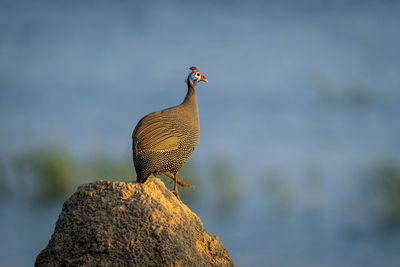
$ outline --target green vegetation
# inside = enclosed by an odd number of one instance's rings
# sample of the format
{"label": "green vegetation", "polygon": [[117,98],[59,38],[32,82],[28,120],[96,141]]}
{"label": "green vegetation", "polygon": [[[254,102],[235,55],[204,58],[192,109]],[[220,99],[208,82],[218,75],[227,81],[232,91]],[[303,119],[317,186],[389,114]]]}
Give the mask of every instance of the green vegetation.
{"label": "green vegetation", "polygon": [[361,82],[354,81],[349,84],[348,89],[348,95],[351,101],[356,105],[360,107],[365,107],[369,105],[372,101],[372,96],[371,89]]}
{"label": "green vegetation", "polygon": [[132,181],[136,180],[135,172],[133,168],[133,164],[131,159],[123,159],[117,160],[105,155],[99,154],[98,155],[94,155],[93,159],[83,163],[81,167],[83,171],[84,175],[81,175],[83,181],[86,179],[90,179],[87,181],[94,181],[100,179],[115,180],[128,181]]}
{"label": "green vegetation", "polygon": [[0,193],[4,193],[6,190],[6,176],[4,163],[1,160],[0,163]]}
{"label": "green vegetation", "polygon": [[384,198],[385,202],[385,214],[384,219],[385,223],[392,224],[396,224],[400,223],[400,166],[392,163],[384,163],[375,168],[375,173],[374,177],[377,185],[380,192]]}
{"label": "green vegetation", "polygon": [[288,212],[292,210],[295,204],[295,190],[292,185],[282,173],[275,170],[276,171],[271,171],[267,172],[264,176],[265,177],[262,184],[262,187],[268,196],[272,197],[275,205],[278,209],[280,211]]}
{"label": "green vegetation", "polygon": [[77,164],[67,150],[61,148],[59,149],[55,149],[41,150],[33,152],[28,156],[27,163],[33,172],[38,181],[39,192],[40,196],[47,199],[50,198],[56,198],[69,192],[73,187],[75,175],[77,171]]}
{"label": "green vegetation", "polygon": [[361,82],[357,81],[353,81],[347,82],[343,84],[339,84],[334,81],[325,75],[320,74],[313,77],[312,82],[314,85],[314,89],[315,91],[322,101],[332,104],[336,104],[345,102],[360,108],[369,106],[373,100],[372,90],[367,86]]}
{"label": "green vegetation", "polygon": [[[11,171],[21,192],[30,192],[29,187],[30,185],[34,187],[33,197],[39,199],[49,201],[64,197],[73,191],[76,186],[82,183],[102,179],[131,181],[136,179],[131,161],[129,160],[115,160],[105,155],[99,154],[94,155],[92,159],[86,160],[79,160],[74,156],[64,147],[45,147],[47,148],[35,149],[27,152],[12,156],[9,159]],[[4,163],[0,161],[0,183],[1,189],[6,188],[6,177],[4,172],[1,167]]]}
{"label": "green vegetation", "polygon": [[[45,147],[47,148],[35,149],[9,157],[12,179],[15,178],[18,188],[29,197],[46,201],[50,201],[62,198],[71,193],[80,184],[102,179],[106,180],[135,181],[136,177],[134,167],[131,158],[113,158],[108,155],[98,153],[87,159],[79,160],[64,147]],[[197,188],[201,187],[193,161],[190,160],[182,169],[179,175],[185,182],[192,184]],[[195,202],[197,190],[188,189],[180,189],[181,197],[187,203]],[[4,162],[0,161],[0,192],[7,192],[7,178],[4,166]],[[170,186],[171,179],[166,177],[161,176],[167,186],[172,187]],[[34,187],[33,191],[30,187]]]}
{"label": "green vegetation", "polygon": [[227,159],[220,157],[211,161],[210,165],[211,175],[211,181],[213,181],[216,190],[217,198],[217,207],[220,212],[224,214],[231,212],[235,209],[240,199],[240,190],[237,178],[234,173],[234,168]]}
{"label": "green vegetation", "polygon": [[311,162],[311,164],[306,165],[304,169],[304,174],[300,176],[290,176],[282,169],[273,168],[264,170],[263,174],[260,181],[260,188],[267,198],[269,203],[273,205],[277,212],[288,214],[297,209],[300,208],[309,215],[316,215],[322,210],[323,202],[323,175],[321,166],[316,162]]}
{"label": "green vegetation", "polygon": [[10,159],[12,171],[16,179],[18,185],[23,191],[28,192],[28,185],[33,183],[27,179],[35,179],[34,185],[38,196],[42,199],[47,200],[57,198],[66,194],[71,191],[76,181],[77,164],[71,154],[64,148],[58,147],[56,148],[51,148],[39,149],[16,155]]}

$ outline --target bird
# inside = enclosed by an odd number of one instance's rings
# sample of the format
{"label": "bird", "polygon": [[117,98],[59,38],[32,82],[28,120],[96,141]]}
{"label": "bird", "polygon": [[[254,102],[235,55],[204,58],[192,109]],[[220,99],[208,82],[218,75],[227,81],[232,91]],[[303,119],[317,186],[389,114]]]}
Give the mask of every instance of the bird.
{"label": "bird", "polygon": [[193,153],[198,144],[200,135],[200,129],[197,100],[195,88],[199,82],[208,82],[207,78],[195,67],[191,66],[189,75],[185,81],[187,85],[187,92],[182,104],[151,113],[143,117],[137,124],[132,134],[132,140],[133,162],[135,167],[137,180],[138,183],[144,183],[148,178],[152,174],[156,175],[161,173],[172,179],[174,183],[174,187],[172,192],[177,198],[180,201],[177,185],[184,187],[195,187],[192,185],[184,182],[177,177],[180,170]]}

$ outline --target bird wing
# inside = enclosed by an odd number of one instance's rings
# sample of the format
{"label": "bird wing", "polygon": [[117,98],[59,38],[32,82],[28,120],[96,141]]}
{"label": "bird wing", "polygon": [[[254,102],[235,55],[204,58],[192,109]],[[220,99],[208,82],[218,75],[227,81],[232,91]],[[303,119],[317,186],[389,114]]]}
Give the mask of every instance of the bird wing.
{"label": "bird wing", "polygon": [[[185,125],[178,123],[179,116],[174,116],[174,114],[166,110],[164,111],[152,113],[144,117],[138,124],[133,134],[134,141],[138,150],[145,151],[151,151],[162,152],[177,149],[182,142],[188,137],[187,131],[183,129]],[[180,125],[182,127],[176,127],[176,125]]]}

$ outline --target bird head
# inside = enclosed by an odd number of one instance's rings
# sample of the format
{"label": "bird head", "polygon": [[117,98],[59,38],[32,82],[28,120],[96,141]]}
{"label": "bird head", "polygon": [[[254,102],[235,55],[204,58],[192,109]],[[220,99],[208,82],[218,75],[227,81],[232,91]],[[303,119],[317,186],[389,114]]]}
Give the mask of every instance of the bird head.
{"label": "bird head", "polygon": [[188,81],[192,84],[190,85],[196,86],[200,81],[207,82],[209,82],[208,81],[205,76],[201,74],[197,68],[193,66],[194,67],[190,67],[191,72],[188,77]]}

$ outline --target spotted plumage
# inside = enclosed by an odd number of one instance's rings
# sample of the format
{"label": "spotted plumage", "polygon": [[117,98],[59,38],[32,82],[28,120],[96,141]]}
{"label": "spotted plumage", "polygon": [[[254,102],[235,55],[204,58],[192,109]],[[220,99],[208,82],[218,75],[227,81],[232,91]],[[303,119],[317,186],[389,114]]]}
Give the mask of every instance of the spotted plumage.
{"label": "spotted plumage", "polygon": [[151,174],[164,173],[175,181],[173,193],[179,198],[177,184],[188,187],[190,185],[178,179],[178,172],[189,158],[192,154],[198,144],[200,132],[197,102],[195,88],[199,81],[203,81],[207,82],[207,79],[200,73],[196,67],[191,67],[192,72],[190,73],[186,82],[188,87],[187,93],[185,99],[180,105],[148,114],[139,121],[132,135],[133,143],[133,160],[137,175],[137,182],[144,183]]}

